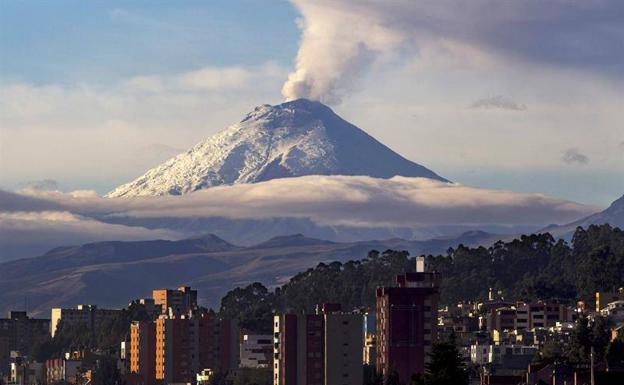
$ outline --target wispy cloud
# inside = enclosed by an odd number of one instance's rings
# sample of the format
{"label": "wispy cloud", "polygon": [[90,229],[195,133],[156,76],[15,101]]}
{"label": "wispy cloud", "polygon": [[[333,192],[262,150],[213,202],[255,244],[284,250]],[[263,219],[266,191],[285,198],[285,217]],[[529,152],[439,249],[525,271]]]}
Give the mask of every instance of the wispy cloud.
{"label": "wispy cloud", "polygon": [[241,67],[219,68],[209,67],[204,68],[181,75],[177,79],[179,85],[185,88],[196,89],[203,89],[212,90],[216,89],[239,88],[246,86],[253,75],[250,71]]}
{"label": "wispy cloud", "polygon": [[128,226],[106,223],[71,213],[67,211],[24,211],[4,212],[0,211],[0,261],[39,255],[55,247],[78,245],[84,243],[100,241],[121,240],[176,239],[183,237],[174,231],[168,230],[152,230],[136,226]]}
{"label": "wispy cloud", "polygon": [[42,179],[44,180],[33,181],[29,181],[21,184],[20,187],[21,189],[41,191],[52,191],[59,190],[59,184],[56,180],[50,179]]}
{"label": "wispy cloud", "polygon": [[102,172],[98,177],[99,181],[119,181],[133,177],[141,173],[163,159],[152,151],[141,150],[149,143],[165,143],[172,148],[186,148],[239,120],[244,112],[257,105],[280,100],[277,92],[287,70],[273,63],[265,63],[255,66],[214,67],[210,66],[171,75],[144,75],[105,85],[92,83],[42,85],[22,83],[3,84],[0,88],[0,115],[2,122],[2,140],[0,144],[0,171],[5,185],[16,185],[21,181],[49,176],[66,184],[74,183],[78,179],[93,177],[96,169]]}
{"label": "wispy cloud", "polygon": [[527,105],[519,103],[508,97],[502,95],[498,95],[476,100],[471,106],[472,108],[479,109],[498,109],[516,111],[522,111],[527,110]]}
{"label": "wispy cloud", "polygon": [[561,159],[564,163],[569,164],[574,164],[587,165],[590,161],[589,157],[584,154],[577,148],[568,148],[562,155]]}

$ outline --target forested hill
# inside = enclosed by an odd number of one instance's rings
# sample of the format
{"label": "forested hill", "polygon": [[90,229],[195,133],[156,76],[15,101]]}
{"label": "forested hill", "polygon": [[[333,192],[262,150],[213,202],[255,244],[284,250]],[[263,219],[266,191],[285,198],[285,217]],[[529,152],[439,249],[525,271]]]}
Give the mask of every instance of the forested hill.
{"label": "forested hill", "polygon": [[[554,299],[571,303],[579,299],[590,300],[596,290],[613,290],[624,285],[624,231],[607,225],[593,225],[585,229],[577,228],[570,243],[554,239],[549,233],[526,235],[509,242],[500,241],[488,248],[483,247],[471,248],[462,245],[449,249],[446,255],[427,256],[428,269],[440,272],[442,276],[441,287],[441,301],[443,305],[465,300],[482,300],[486,298],[488,289],[501,290],[507,299]],[[345,309],[362,308],[373,309],[375,300],[374,291],[377,286],[392,284],[396,274],[414,270],[415,262],[406,252],[389,250],[382,253],[371,251],[366,258],[359,261],[321,263],[317,267],[298,274],[281,287],[272,292],[259,283],[230,291],[222,300],[221,311],[225,315],[239,318],[243,327],[259,331],[270,331],[272,313],[276,311],[293,310],[313,311],[315,304],[325,302],[340,302]]]}

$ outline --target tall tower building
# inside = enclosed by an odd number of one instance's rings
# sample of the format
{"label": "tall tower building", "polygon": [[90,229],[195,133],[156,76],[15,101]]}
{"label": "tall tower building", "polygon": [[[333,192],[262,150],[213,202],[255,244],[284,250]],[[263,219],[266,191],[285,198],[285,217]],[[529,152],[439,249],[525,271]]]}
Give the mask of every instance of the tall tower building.
{"label": "tall tower building", "polygon": [[135,321],[131,324],[130,331],[130,373],[135,374],[137,379],[136,382],[145,385],[151,385],[155,383],[155,354],[156,349],[155,342],[155,324],[150,321]]}
{"label": "tall tower building", "polygon": [[360,385],[363,380],[362,356],[363,346],[362,315],[358,313],[346,313],[340,312],[340,307],[334,304],[325,304],[318,307],[316,314],[286,314],[274,316],[275,347],[274,352],[274,385]]}
{"label": "tall tower building", "polygon": [[376,288],[376,328],[377,350],[376,362],[377,372],[383,375],[384,379],[393,373],[397,374],[401,383],[409,383],[414,374],[424,374],[427,355],[436,336],[437,315],[439,292],[439,276],[433,272],[425,272],[424,259],[420,256],[417,260],[417,271],[413,273],[407,273],[396,277],[396,286]]}

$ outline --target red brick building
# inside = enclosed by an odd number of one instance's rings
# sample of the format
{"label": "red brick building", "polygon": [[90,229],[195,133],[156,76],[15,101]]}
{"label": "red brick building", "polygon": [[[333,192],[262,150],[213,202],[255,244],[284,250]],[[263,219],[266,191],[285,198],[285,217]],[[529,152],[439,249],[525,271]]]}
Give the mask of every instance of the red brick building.
{"label": "red brick building", "polygon": [[377,347],[377,371],[386,378],[395,371],[401,383],[409,383],[413,374],[424,374],[427,355],[436,336],[437,315],[439,291],[438,286],[438,277],[436,273],[420,271],[397,276],[395,287],[381,287],[377,289],[377,325],[376,329]]}

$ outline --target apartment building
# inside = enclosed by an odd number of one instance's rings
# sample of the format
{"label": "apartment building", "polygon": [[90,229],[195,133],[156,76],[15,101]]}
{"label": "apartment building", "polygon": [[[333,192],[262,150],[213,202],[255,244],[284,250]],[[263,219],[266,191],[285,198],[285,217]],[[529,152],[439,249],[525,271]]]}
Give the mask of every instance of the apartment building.
{"label": "apartment building", "polygon": [[417,258],[417,272],[397,276],[395,287],[379,287],[376,292],[377,310],[376,340],[377,346],[377,358],[376,362],[377,372],[387,378],[393,371],[398,374],[400,382],[409,383],[413,374],[424,374],[427,355],[431,349],[431,344],[436,337],[438,300],[439,296],[439,276],[435,273],[425,271],[423,258]]}
{"label": "apartment building", "polygon": [[74,359],[54,359],[46,361],[46,379],[48,384],[63,383],[76,384],[82,365],[82,360]]}
{"label": "apartment building", "polygon": [[136,384],[150,385],[154,383],[191,383],[195,381],[198,373],[205,369],[224,371],[238,367],[239,343],[238,324],[234,321],[218,318],[215,314],[204,311],[195,311],[186,315],[174,316],[163,315],[155,321],[135,322],[131,327],[130,352],[131,362],[128,380]]}
{"label": "apartment building", "polygon": [[531,357],[532,359],[539,349],[535,346],[515,345],[483,345],[473,344],[470,348],[471,363],[482,366],[488,364],[500,364],[505,357],[524,356]]}
{"label": "apartment building", "polygon": [[274,358],[273,369],[275,385],[360,385],[363,380],[362,358],[363,350],[363,316],[358,313],[345,313],[340,311],[340,306],[333,304],[325,304],[317,307],[316,314],[283,314],[274,316]]}
{"label": "apartment building", "polygon": [[131,324],[130,331],[130,337],[129,360],[130,358],[129,372],[138,375],[139,381],[135,381],[144,385],[153,385],[156,379],[155,372],[156,337],[154,323],[150,321],[135,321]]}
{"label": "apartment building", "polygon": [[10,361],[10,351],[16,351],[25,354],[29,351],[31,346],[37,341],[46,338],[49,329],[50,319],[38,319],[28,317],[27,313],[23,311],[10,311],[7,318],[0,318],[0,374],[7,374]]}
{"label": "apartment building", "polygon": [[102,320],[117,315],[122,311],[117,309],[101,309],[94,305],[86,305],[82,304],[73,309],[61,308],[51,308],[51,314],[50,327],[49,331],[53,338],[61,321],[62,323],[68,325],[72,325],[85,324],[89,329],[96,330],[99,326]]}
{"label": "apartment building", "polygon": [[573,322],[575,317],[575,312],[573,308],[564,304],[538,301],[534,303],[529,303],[519,302],[514,305],[495,308],[491,308],[487,316],[487,331],[491,333],[495,331],[501,332],[507,330],[528,330],[536,328],[547,328],[554,327],[558,323]]}
{"label": "apartment building", "polygon": [[271,335],[243,334],[240,346],[240,366],[250,368],[272,368],[273,342],[273,336]]}
{"label": "apartment building", "polygon": [[11,359],[10,368],[10,372],[8,379],[10,384],[31,385],[39,385],[45,382],[46,369],[44,363],[38,362],[33,362],[24,357],[15,357]]}
{"label": "apartment building", "polygon": [[621,288],[617,291],[601,291],[595,293],[595,311],[599,312],[606,307],[609,303],[617,301],[624,301],[624,288]]}
{"label": "apartment building", "polygon": [[166,314],[171,311],[175,315],[179,315],[186,314],[197,307],[197,291],[185,286],[186,287],[180,287],[176,289],[155,289],[152,293],[152,298],[155,306],[161,308],[161,314]]}

